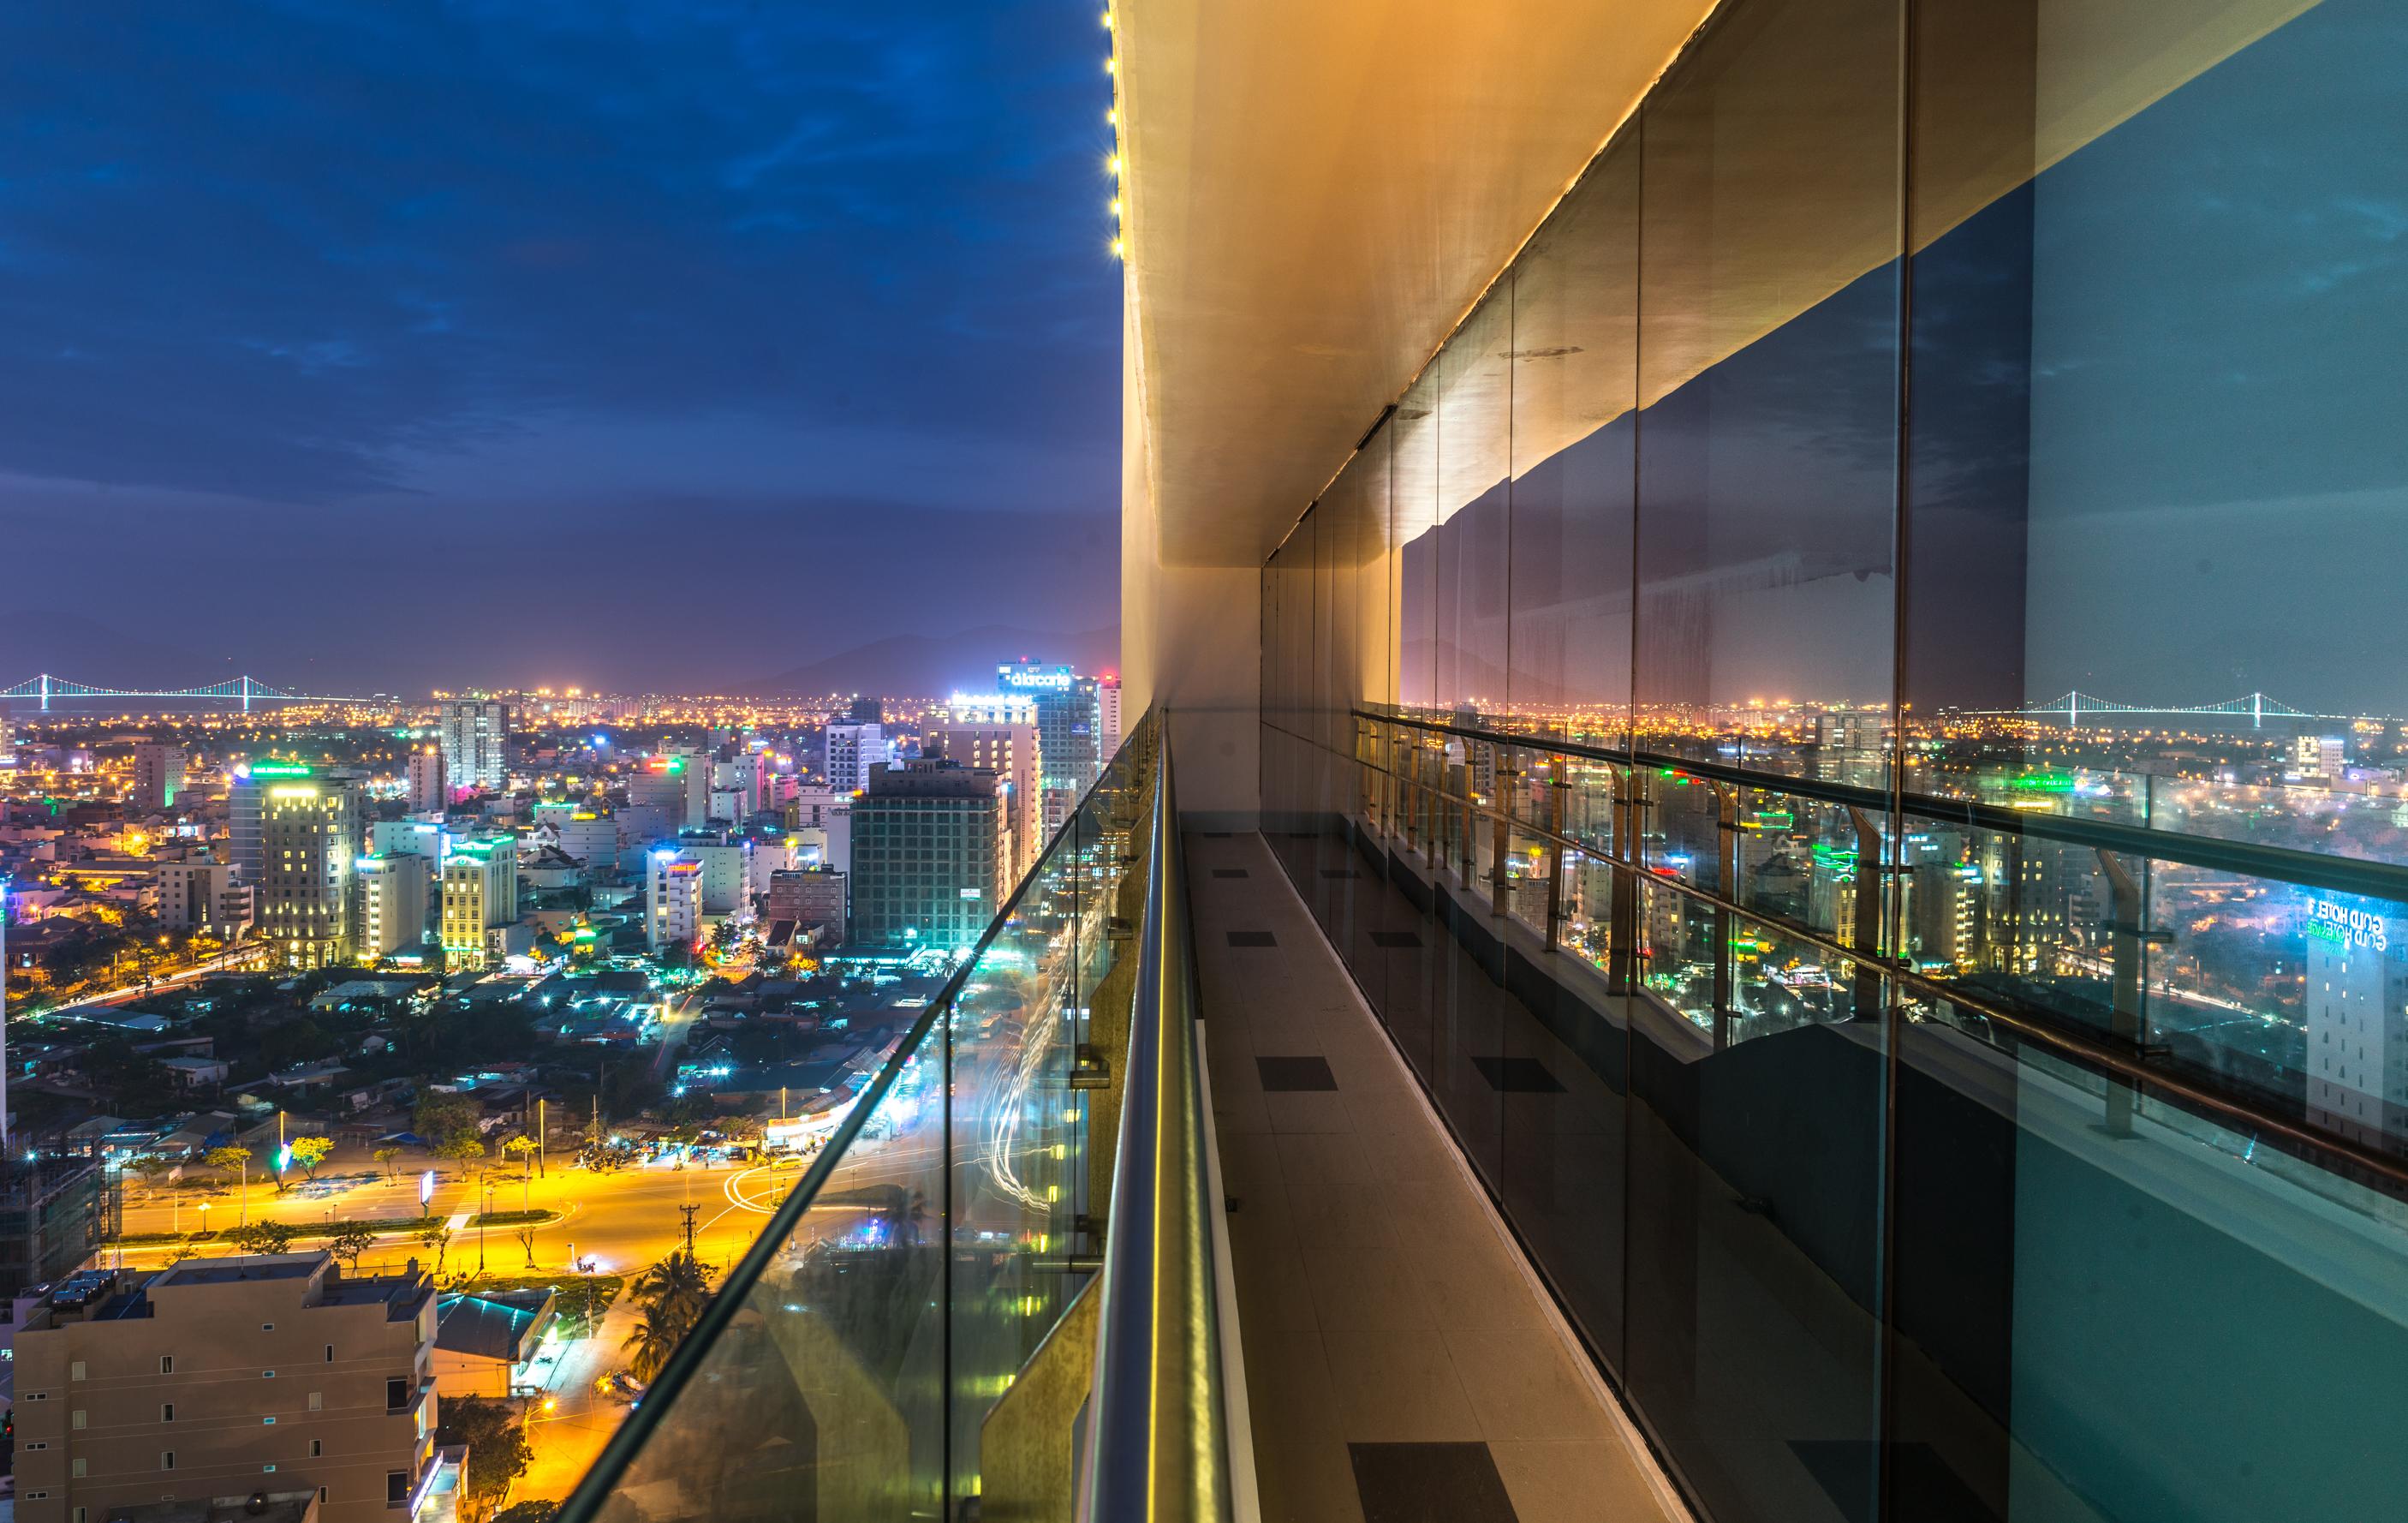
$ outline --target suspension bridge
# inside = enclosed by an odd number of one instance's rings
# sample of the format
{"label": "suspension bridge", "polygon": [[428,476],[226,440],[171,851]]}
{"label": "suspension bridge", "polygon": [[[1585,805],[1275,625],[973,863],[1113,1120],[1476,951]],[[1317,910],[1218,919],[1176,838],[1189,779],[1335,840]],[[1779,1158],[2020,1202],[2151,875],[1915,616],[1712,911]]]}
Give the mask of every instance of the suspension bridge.
{"label": "suspension bridge", "polygon": [[2257,692],[2221,702],[2191,706],[2157,706],[2118,702],[2074,690],[2050,700],[2010,711],[1981,711],[1985,715],[2048,719],[2062,716],[2068,728],[2077,726],[2086,716],[2129,715],[2151,716],[2213,716],[2248,720],[2252,728],[2260,727],[2266,720],[2345,720],[2354,716],[2303,711]]}
{"label": "suspension bridge", "polygon": [[84,683],[44,673],[9,687],[0,688],[0,700],[28,700],[36,703],[40,711],[50,711],[55,702],[126,699],[169,699],[195,702],[220,701],[239,706],[240,711],[250,712],[255,705],[267,706],[298,703],[359,701],[345,697],[298,694],[284,690],[245,675],[205,685],[177,689],[122,689]]}

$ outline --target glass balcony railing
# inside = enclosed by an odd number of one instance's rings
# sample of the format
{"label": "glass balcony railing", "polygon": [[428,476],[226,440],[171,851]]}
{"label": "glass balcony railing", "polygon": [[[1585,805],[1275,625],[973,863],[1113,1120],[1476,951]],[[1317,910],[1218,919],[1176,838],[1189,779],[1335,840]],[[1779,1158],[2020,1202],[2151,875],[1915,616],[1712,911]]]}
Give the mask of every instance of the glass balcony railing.
{"label": "glass balcony railing", "polygon": [[[1701,1514],[1719,1519],[2232,1519],[2380,1514],[2408,1483],[2408,1461],[2331,1421],[2337,1411],[2386,1422],[2404,1410],[2391,1371],[2408,1352],[2408,1133],[2371,1073],[2344,1087],[2325,1040],[2353,978],[2396,1007],[2399,949],[2379,946],[2408,899],[2408,867],[2181,828],[2200,803],[2120,812],[2089,808],[2087,778],[2004,801],[1871,785],[1728,760],[1611,749],[1386,709],[1356,709],[1353,754],[1265,726],[1266,823],[1282,861],[1575,1325]],[[2240,922],[2293,947],[2276,978],[2248,947],[2216,947]]]}
{"label": "glass balcony railing", "polygon": [[[1142,720],[996,920],[888,1057],[559,1515],[564,1520],[1070,1518],[1082,1484],[1106,1496],[1226,1493],[1214,1324],[1207,1315],[1183,1349],[1158,1347],[1150,1333],[1157,1305],[1210,1299],[1213,1270],[1206,1236],[1183,924],[1160,724]],[[1157,1378],[1181,1394],[1173,1412],[1154,1390]],[[1090,1451],[1073,1442],[1083,1408]],[[1173,1444],[1194,1424],[1206,1442]]]}

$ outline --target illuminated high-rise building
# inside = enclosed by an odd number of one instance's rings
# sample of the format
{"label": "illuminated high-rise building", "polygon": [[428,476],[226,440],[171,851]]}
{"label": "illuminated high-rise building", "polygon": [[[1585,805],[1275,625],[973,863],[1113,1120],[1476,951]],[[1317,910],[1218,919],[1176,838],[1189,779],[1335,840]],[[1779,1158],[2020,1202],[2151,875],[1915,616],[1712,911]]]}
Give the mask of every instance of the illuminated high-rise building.
{"label": "illuminated high-rise building", "polygon": [[262,789],[263,876],[257,901],[261,931],[274,945],[276,961],[286,968],[311,969],[348,961],[351,955],[351,903],[361,833],[358,787],[349,781],[318,775],[307,765],[261,763],[251,766],[251,780]]}
{"label": "illuminated high-rise building", "polygon": [[439,812],[448,804],[447,766],[443,749],[437,745],[422,745],[410,753],[407,761],[407,797],[408,810],[415,814]]}
{"label": "illuminated high-rise building", "polygon": [[186,755],[179,746],[144,742],[134,747],[132,804],[145,812],[161,812],[171,809],[185,782]]}
{"label": "illuminated high-rise building", "polygon": [[2309,899],[2304,923],[2307,973],[2303,1000],[2307,1106],[2310,1122],[2368,1145],[2401,1152],[2400,1137],[2408,1132],[2408,920],[2384,913],[2384,907],[2319,895]]}
{"label": "illuminated high-rise building", "polygon": [[508,745],[512,715],[511,706],[504,701],[479,698],[443,699],[439,706],[440,753],[449,787],[499,792],[507,787],[509,775]]}
{"label": "illuminated high-rise building", "polygon": [[515,924],[518,917],[516,838],[503,836],[457,841],[443,868],[439,931],[448,969],[472,969],[484,967],[489,959],[489,930]]}
{"label": "illuminated high-rise building", "polygon": [[657,955],[680,947],[690,951],[698,944],[702,924],[702,862],[670,847],[653,852],[646,860],[646,925],[648,951]]}
{"label": "illuminated high-rise building", "polygon": [[361,857],[356,865],[361,884],[358,954],[362,961],[374,961],[423,945],[433,863],[416,854],[369,855]]}
{"label": "illuminated high-rise building", "polygon": [[1062,826],[1100,774],[1102,724],[1096,679],[1080,676],[1068,665],[1046,666],[1024,660],[998,667],[998,684],[1007,696],[1025,696],[1035,704],[1041,762],[1039,825],[1047,840]]}
{"label": "illuminated high-rise building", "polygon": [[1003,818],[1008,836],[1002,854],[1015,883],[1032,866],[1045,844],[1040,813],[1041,747],[1034,702],[956,695],[949,707],[949,718],[931,723],[925,740],[934,753],[970,769],[996,773],[1003,792]]}
{"label": "illuminated high-rise building", "polygon": [[971,945],[999,909],[1008,867],[1000,854],[1005,833],[998,777],[938,758],[918,758],[873,774],[867,793],[854,801],[853,820],[853,942],[869,945],[960,948]]}
{"label": "illuminated high-rise building", "polygon": [[830,724],[826,728],[827,771],[830,786],[841,792],[857,792],[867,788],[872,771],[894,761],[894,742],[886,734],[882,723],[849,724]]}

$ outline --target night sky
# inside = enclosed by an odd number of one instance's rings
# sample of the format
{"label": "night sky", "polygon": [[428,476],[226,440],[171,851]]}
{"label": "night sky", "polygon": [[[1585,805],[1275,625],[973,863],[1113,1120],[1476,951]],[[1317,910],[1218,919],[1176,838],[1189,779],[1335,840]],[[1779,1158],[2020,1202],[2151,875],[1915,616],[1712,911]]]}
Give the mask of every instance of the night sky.
{"label": "night sky", "polygon": [[1094,9],[1055,0],[854,5],[505,0],[437,6],[221,0],[211,5],[22,5],[0,19],[0,686],[40,669],[117,686],[254,675],[322,692],[495,683],[734,687],[888,636],[998,625],[1068,634],[1117,620],[1119,273],[1108,256],[1105,37]]}

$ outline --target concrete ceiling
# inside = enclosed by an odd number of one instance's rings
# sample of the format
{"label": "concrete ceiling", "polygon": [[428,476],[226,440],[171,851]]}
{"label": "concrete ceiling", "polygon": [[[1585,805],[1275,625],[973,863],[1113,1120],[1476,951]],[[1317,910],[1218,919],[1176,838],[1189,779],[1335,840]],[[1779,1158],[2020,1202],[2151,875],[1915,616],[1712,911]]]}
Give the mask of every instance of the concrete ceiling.
{"label": "concrete ceiling", "polygon": [[1258,567],[1366,431],[1461,319],[1713,7],[1707,0],[1121,0],[1115,9],[1136,397],[1129,411],[1135,485],[1151,495],[1164,566]]}

